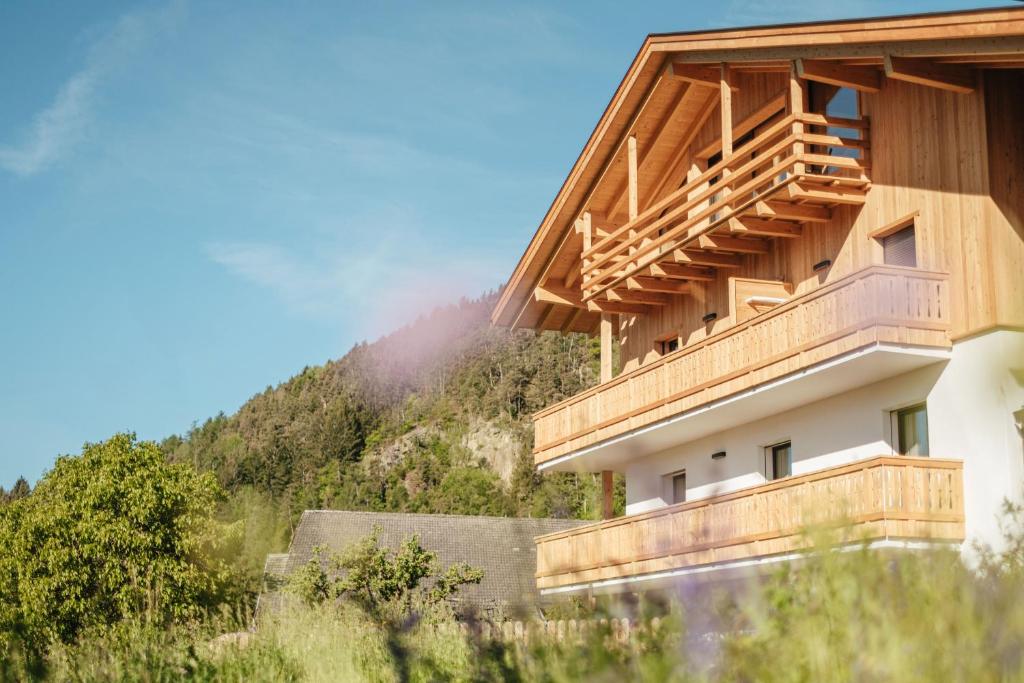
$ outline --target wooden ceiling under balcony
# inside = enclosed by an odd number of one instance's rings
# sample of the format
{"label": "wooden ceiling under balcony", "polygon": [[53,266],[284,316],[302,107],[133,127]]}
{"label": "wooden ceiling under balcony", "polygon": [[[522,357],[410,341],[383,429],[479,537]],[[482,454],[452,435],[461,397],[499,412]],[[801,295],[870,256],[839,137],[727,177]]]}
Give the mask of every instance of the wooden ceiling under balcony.
{"label": "wooden ceiling under balcony", "polygon": [[[491,318],[496,325],[594,333],[603,313],[643,313],[689,291],[689,282],[712,279],[718,270],[735,268],[744,255],[768,252],[770,240],[799,238],[802,232],[827,219],[833,206],[862,203],[870,185],[869,126],[850,121],[830,124],[805,112],[803,83],[813,82],[877,93],[886,78],[958,92],[972,92],[979,68],[1024,68],[1024,10],[1007,9],[702,33],[649,36],[513,274]],[[776,91],[745,93],[744,110],[733,111],[733,94],[767,80],[776,84]],[[754,141],[746,141],[731,154],[733,141],[749,133],[753,121],[761,124]],[[712,157],[703,177],[693,163],[700,158]],[[858,151],[855,159],[831,151],[842,147]],[[848,128],[860,129],[856,139],[846,138]],[[720,184],[708,190],[707,179]],[[745,152],[756,152],[752,164]]]}

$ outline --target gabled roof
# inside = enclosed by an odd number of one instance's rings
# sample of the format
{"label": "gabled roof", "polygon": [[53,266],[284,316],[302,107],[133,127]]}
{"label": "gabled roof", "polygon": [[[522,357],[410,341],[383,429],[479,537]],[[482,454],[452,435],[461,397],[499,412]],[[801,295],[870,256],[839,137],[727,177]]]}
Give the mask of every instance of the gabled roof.
{"label": "gabled roof", "polygon": [[[783,67],[796,58],[843,60],[851,64],[881,63],[885,54],[987,66],[1004,65],[1008,59],[1019,63],[1024,53],[1024,8],[1001,8],[929,14],[648,35],[508,281],[492,313],[492,323],[500,326],[592,331],[597,321],[597,314],[564,306],[553,316],[551,308],[533,300],[533,289],[551,275],[560,278],[579,265],[581,238],[572,225],[599,192],[606,206],[621,205],[622,163],[627,136],[657,135],[669,128],[684,142],[689,127],[700,127],[717,104],[699,89],[686,89],[665,72],[667,61],[711,66],[726,62],[744,69]],[[668,177],[673,158],[655,159],[648,177]]]}
{"label": "gabled roof", "polygon": [[581,521],[540,518],[513,518],[448,515],[363,512],[328,510],[307,510],[303,514],[293,537],[283,572],[286,576],[312,559],[314,547],[325,546],[338,553],[372,533],[375,527],[380,527],[379,543],[383,546],[396,550],[404,540],[415,534],[424,548],[437,554],[440,565],[446,567],[457,562],[464,562],[485,572],[480,585],[465,586],[459,593],[460,600],[479,609],[528,607],[536,603],[539,597],[535,584],[536,550],[533,540],[535,536],[571,529],[586,523]]}

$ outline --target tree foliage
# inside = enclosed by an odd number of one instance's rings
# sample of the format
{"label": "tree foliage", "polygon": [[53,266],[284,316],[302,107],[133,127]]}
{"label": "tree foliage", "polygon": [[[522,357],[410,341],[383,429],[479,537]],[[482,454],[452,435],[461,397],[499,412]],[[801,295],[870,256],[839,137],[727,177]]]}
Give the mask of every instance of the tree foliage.
{"label": "tree foliage", "polygon": [[[294,520],[305,508],[593,518],[599,510],[600,487],[593,475],[558,474],[539,476],[531,470],[532,431],[529,419],[533,412],[591,386],[596,378],[598,350],[594,340],[580,334],[513,332],[491,327],[488,316],[497,294],[439,309],[376,342],[358,344],[340,359],[306,369],[289,380],[252,397],[234,416],[216,415],[182,437],[167,438],[163,446],[173,460],[212,471],[227,492],[254,491],[269,496]],[[485,423],[508,435],[521,465],[508,481],[501,480],[491,464],[466,447],[464,438],[474,424]]]}
{"label": "tree foliage", "polygon": [[309,605],[320,604],[333,599],[350,599],[374,615],[386,610],[406,612],[415,606],[435,606],[453,597],[462,585],[480,583],[484,572],[465,563],[456,563],[442,570],[439,566],[436,554],[424,548],[415,534],[404,540],[397,552],[381,546],[379,540],[380,530],[376,527],[373,532],[341,553],[325,557],[326,549],[322,546],[314,549],[313,557],[289,578],[288,589]]}
{"label": "tree foliage", "polygon": [[186,465],[168,464],[156,443],[137,441],[133,434],[119,434],[102,443],[86,445],[79,456],[61,456],[31,494],[0,508],[0,639],[9,640],[15,635],[35,647],[54,641],[72,642],[84,629],[112,624],[126,617],[143,614],[157,623],[179,622],[196,617],[225,598],[229,577],[225,565],[208,559],[219,535],[211,516],[221,492],[212,474],[200,474]]}

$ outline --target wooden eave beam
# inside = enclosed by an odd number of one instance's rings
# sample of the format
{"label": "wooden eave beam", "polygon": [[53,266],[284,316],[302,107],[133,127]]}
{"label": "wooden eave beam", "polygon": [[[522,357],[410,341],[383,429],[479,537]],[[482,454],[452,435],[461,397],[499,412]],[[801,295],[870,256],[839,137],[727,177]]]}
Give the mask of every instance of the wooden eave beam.
{"label": "wooden eave beam", "polygon": [[533,295],[535,300],[540,303],[562,306],[576,307],[579,308],[583,306],[581,292],[578,290],[571,289],[551,283],[545,283],[547,284],[535,287]]}
{"label": "wooden eave beam", "polygon": [[940,64],[932,60],[885,55],[884,64],[886,76],[893,79],[964,94],[973,92],[976,86],[976,72],[973,68],[956,64]]}
{"label": "wooden eave beam", "polygon": [[660,306],[664,306],[669,303],[669,299],[664,294],[647,291],[639,291],[619,288],[621,289],[609,289],[605,293],[609,301],[614,302]]}
{"label": "wooden eave beam", "polygon": [[831,211],[826,207],[794,204],[770,200],[756,202],[746,213],[764,219],[792,220],[803,222],[828,222],[831,218]]}
{"label": "wooden eave beam", "polygon": [[651,313],[651,308],[646,305],[606,301],[591,300],[587,302],[587,310],[591,312],[602,313],[644,314]]}
{"label": "wooden eave beam", "polygon": [[802,227],[796,224],[780,221],[768,220],[750,217],[738,217],[729,220],[729,231],[735,235],[743,235],[769,237],[792,238],[800,237],[802,233]]}
{"label": "wooden eave beam", "polygon": [[721,251],[756,254],[764,254],[768,252],[768,247],[766,243],[760,240],[747,239],[743,239],[718,235],[699,235],[698,245],[701,249],[717,251]]}
{"label": "wooden eave beam", "polygon": [[881,75],[879,71],[871,67],[859,66],[849,66],[830,61],[803,59],[795,60],[797,73],[800,78],[807,80],[856,89],[860,91],[874,93],[879,91],[881,87]]}
{"label": "wooden eave beam", "polygon": [[848,187],[833,186],[827,187],[811,183],[804,185],[797,183],[790,183],[784,191],[788,197],[795,201],[812,202],[827,204],[841,204],[860,205],[866,201],[866,190]]}
{"label": "wooden eave beam", "polygon": [[672,252],[673,261],[678,264],[701,266],[708,266],[720,268],[740,268],[742,265],[741,257],[698,250],[689,250],[677,249]]}
{"label": "wooden eave beam", "polygon": [[572,310],[563,323],[561,327],[561,332],[565,333],[571,331],[573,327],[576,323],[580,316],[584,313],[584,309],[580,308],[576,308]]}
{"label": "wooden eave beam", "polygon": [[698,268],[690,266],[673,263],[653,263],[647,268],[651,276],[670,279],[684,280],[713,281],[715,277],[714,271],[706,268]]}
{"label": "wooden eave beam", "polygon": [[[719,68],[692,65],[678,62],[671,62],[666,68],[666,73],[670,76],[691,83],[701,86],[718,89],[720,85],[720,72]],[[739,90],[735,84],[731,84],[732,90]]]}
{"label": "wooden eave beam", "polygon": [[655,292],[671,294],[685,294],[690,292],[690,287],[687,283],[669,280],[664,280],[652,277],[637,276],[625,279],[627,290]]}

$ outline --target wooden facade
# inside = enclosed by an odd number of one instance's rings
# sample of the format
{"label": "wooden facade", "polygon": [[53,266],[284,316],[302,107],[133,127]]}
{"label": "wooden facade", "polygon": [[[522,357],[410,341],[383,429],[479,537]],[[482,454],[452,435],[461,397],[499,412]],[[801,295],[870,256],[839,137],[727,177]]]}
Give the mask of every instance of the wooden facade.
{"label": "wooden facade", "polygon": [[[588,467],[585,455],[633,432],[869,347],[887,345],[925,355],[990,331],[1024,327],[1024,7],[648,37],[501,294],[491,321],[513,328],[601,334],[600,384],[535,414],[535,462],[539,465]],[[540,586],[553,588],[794,549],[800,506],[822,490],[850,495],[860,527],[870,537],[897,535],[957,539],[963,535],[959,464],[881,459],[632,517],[538,540]],[[910,481],[929,487],[927,492],[894,500],[892,486]],[[645,456],[622,447],[623,458]]]}
{"label": "wooden facade", "polygon": [[715,563],[730,562],[806,549],[811,538],[803,532],[812,525],[840,521],[849,522],[847,541],[856,542],[890,538],[959,542],[964,536],[962,461],[904,457],[877,457],[840,467],[780,480],[723,495],[667,507],[537,538],[537,582],[541,590],[600,582]]}

